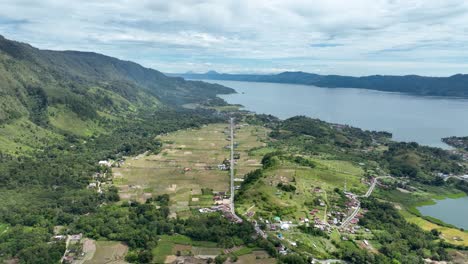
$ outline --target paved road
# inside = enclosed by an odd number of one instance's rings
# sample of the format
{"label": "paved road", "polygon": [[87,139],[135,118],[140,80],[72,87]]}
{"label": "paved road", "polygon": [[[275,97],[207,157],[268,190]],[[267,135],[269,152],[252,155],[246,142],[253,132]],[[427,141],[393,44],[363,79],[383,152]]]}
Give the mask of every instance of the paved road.
{"label": "paved road", "polygon": [[235,189],[234,184],[234,165],[235,167],[234,158],[234,118],[230,118],[230,191],[231,197],[230,195],[231,205],[231,212],[235,215],[234,194]]}
{"label": "paved road", "polygon": [[234,178],[234,168],[235,164],[234,155],[234,129],[235,127],[234,118],[231,117],[230,120],[230,199],[231,205],[230,207],[232,215],[239,221],[243,221],[242,220],[235,212],[235,208],[234,197],[235,193]]}
{"label": "paved road", "polygon": [[466,178],[464,178],[460,176],[449,176],[447,177],[446,178],[445,176],[444,181],[446,181],[451,178],[454,178],[465,181],[468,181],[468,179]]}
{"label": "paved road", "polygon": [[[372,193],[374,190],[379,179],[386,178],[391,178],[391,176],[381,176],[374,178],[371,184],[371,185],[365,195],[361,196],[362,197],[369,197]],[[347,226],[350,222],[358,213],[361,208],[359,203],[357,207],[352,213],[352,214],[345,219],[342,224],[341,227],[346,228]]]}
{"label": "paved road", "polygon": [[360,205],[360,203],[356,208],[351,214],[350,216],[349,216],[343,221],[341,226],[342,228],[346,228],[349,223],[350,223],[352,219],[354,219],[358,213],[361,208]]}

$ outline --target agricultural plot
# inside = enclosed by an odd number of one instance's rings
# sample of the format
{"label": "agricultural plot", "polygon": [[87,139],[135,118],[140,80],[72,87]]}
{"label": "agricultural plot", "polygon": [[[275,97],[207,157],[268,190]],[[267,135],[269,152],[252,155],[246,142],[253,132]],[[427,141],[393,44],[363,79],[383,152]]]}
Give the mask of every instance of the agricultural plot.
{"label": "agricultural plot", "polygon": [[222,249],[217,247],[216,243],[204,241],[194,241],[190,238],[186,236],[181,235],[177,235],[171,236],[163,235],[158,242],[157,247],[153,249],[154,263],[170,263],[176,260],[178,255],[184,257],[192,256],[195,258],[201,258],[214,257],[222,253]]}
{"label": "agricultural plot", "polygon": [[[87,264],[98,264],[102,263],[119,264],[123,264],[127,263],[125,260],[125,256],[128,251],[128,247],[120,242],[112,241],[95,241],[89,240],[89,245],[84,244],[84,248],[85,246],[89,247],[90,255],[89,260],[88,258],[82,263]],[[82,250],[86,251],[85,248]]]}
{"label": "agricultural plot", "polygon": [[[163,150],[158,155],[142,155],[127,158],[123,166],[113,169],[114,183],[119,189],[122,200],[136,200],[142,202],[151,197],[163,194],[169,194],[172,200],[170,207],[172,215],[189,216],[191,207],[205,207],[212,204],[212,196],[202,193],[202,189],[208,188],[216,192],[227,192],[229,188],[229,172],[218,168],[219,164],[229,157],[229,141],[227,124],[211,124],[198,129],[183,130],[158,137],[163,143]],[[241,126],[236,133],[237,150],[240,156],[237,174],[242,175],[260,166],[261,156],[248,156],[248,149],[260,147],[265,144],[261,142],[268,132],[263,128],[252,126]]]}
{"label": "agricultural plot", "polygon": [[251,253],[239,256],[237,262],[235,263],[242,264],[272,264],[277,263],[277,260],[273,258],[269,257],[268,253],[264,251],[260,250],[258,251],[254,251]]}

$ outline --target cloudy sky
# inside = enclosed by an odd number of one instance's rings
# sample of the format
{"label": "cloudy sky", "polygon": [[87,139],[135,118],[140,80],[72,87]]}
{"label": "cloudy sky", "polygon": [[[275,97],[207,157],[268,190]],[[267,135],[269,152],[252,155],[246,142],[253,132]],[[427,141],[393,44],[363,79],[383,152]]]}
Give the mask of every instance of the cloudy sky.
{"label": "cloudy sky", "polygon": [[56,0],[0,0],[0,34],[8,38],[25,42],[44,49],[93,51],[131,61],[166,72],[176,72],[217,70],[221,72],[242,73],[272,73],[284,71],[305,71],[326,74],[364,75],[375,74],[414,74],[444,76],[460,73],[468,73],[468,1],[464,0],[247,0],[84,0],[77,1]]}

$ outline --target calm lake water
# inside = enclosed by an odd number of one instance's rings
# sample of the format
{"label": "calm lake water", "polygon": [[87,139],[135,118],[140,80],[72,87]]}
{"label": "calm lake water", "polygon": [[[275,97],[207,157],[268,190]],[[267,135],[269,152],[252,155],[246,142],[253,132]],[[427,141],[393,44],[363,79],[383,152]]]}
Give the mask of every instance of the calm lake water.
{"label": "calm lake water", "polygon": [[449,136],[468,136],[468,100],[447,98],[413,96],[396,93],[391,93],[360,89],[338,88],[321,88],[312,86],[285,84],[227,81],[209,80],[203,81],[216,83],[233,88],[239,93],[235,94],[225,95],[220,96],[232,104],[242,104],[248,110],[260,113],[271,114],[283,119],[298,115],[304,115],[335,123],[346,124],[369,130],[387,131],[393,133],[393,139],[400,141],[414,141],[421,144],[445,148],[449,147],[442,142],[441,138]]}
{"label": "calm lake water", "polygon": [[434,217],[441,220],[445,222],[456,226],[468,230],[468,197],[462,197],[464,198],[437,200],[437,204],[433,205],[418,207],[418,210],[424,215]]}

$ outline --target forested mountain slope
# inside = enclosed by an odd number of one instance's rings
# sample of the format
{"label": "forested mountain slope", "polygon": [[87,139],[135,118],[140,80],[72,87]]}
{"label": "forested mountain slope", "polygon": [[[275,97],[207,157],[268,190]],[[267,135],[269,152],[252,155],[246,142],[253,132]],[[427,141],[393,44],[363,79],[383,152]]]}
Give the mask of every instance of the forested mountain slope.
{"label": "forested mountain slope", "polygon": [[66,132],[78,135],[91,135],[104,132],[108,127],[109,120],[131,118],[141,111],[166,107],[177,108],[186,103],[201,102],[216,98],[216,94],[229,93],[234,90],[221,86],[195,81],[186,81],[181,78],[168,77],[158,71],[143,67],[135,63],[121,60],[96,53],[72,51],[58,51],[40,50],[29,45],[0,37],[0,141],[4,146],[3,150],[10,153],[33,147],[60,136],[54,132]]}
{"label": "forested mountain slope", "polygon": [[414,95],[429,96],[468,97],[468,75],[464,74],[459,74],[448,77],[429,77],[413,75],[400,76],[378,75],[359,77],[332,75],[321,75],[303,72],[284,72],[277,74],[268,75],[230,74],[222,74],[212,71],[202,74],[196,74],[192,73],[180,74],[171,74],[171,76],[178,76],[190,79],[203,79],[224,80],[243,81],[262,82],[285,83],[311,85],[320,87],[341,88],[359,88],[391,92],[400,92]]}

